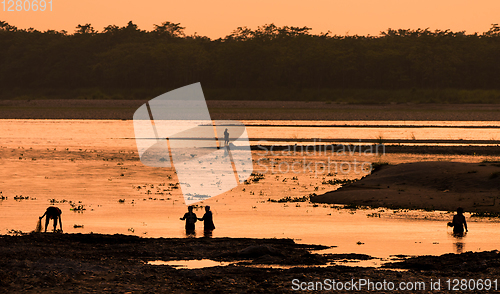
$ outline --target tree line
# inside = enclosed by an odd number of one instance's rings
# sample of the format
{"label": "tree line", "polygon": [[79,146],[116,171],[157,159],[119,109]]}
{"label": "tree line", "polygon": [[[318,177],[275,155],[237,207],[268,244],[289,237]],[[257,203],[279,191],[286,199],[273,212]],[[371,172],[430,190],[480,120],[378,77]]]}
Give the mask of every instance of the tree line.
{"label": "tree line", "polygon": [[78,25],[73,33],[50,30],[42,32],[34,29],[21,29],[0,20],[0,96],[25,89],[49,89],[55,91],[82,88],[113,89],[157,89],[161,92],[199,81],[205,89],[284,89],[300,91],[306,89],[372,89],[376,90],[425,89],[473,89],[500,90],[500,27],[495,23],[487,32],[470,34],[448,30],[410,29],[389,29],[378,36],[341,36],[328,33],[312,34],[309,27],[279,27],[272,24],[261,26],[254,30],[244,27],[239,27],[224,38],[214,39],[197,35],[186,35],[180,23],[165,22],[150,31],[141,30],[132,21],[122,28],[112,24],[97,32],[90,24]]}

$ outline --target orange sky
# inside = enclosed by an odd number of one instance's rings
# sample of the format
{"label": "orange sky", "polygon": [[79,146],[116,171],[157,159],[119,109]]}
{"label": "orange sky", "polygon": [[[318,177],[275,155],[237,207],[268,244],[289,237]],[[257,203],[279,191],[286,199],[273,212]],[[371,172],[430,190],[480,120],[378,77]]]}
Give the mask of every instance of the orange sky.
{"label": "orange sky", "polygon": [[123,26],[131,20],[142,29],[153,30],[153,25],[168,21],[179,23],[185,27],[188,35],[196,32],[200,35],[216,38],[226,36],[238,26],[245,26],[254,29],[261,25],[273,23],[279,26],[307,26],[313,28],[313,33],[331,31],[335,34],[364,35],[377,35],[388,28],[411,28],[450,29],[454,31],[464,30],[470,33],[487,31],[493,23],[500,23],[500,0],[308,0],[186,0],[145,0],[141,1],[121,0],[52,0],[53,11],[37,12],[4,12],[0,2],[0,19],[19,28],[33,27],[43,31],[48,29],[63,30],[73,33],[75,27],[79,24],[91,23],[99,32],[106,26],[112,24]]}

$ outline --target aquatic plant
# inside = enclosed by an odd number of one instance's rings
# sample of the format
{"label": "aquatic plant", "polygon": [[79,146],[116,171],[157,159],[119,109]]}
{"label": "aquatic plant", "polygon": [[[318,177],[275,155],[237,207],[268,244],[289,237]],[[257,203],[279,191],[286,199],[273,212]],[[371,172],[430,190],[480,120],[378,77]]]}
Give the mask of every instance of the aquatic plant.
{"label": "aquatic plant", "polygon": [[265,176],[261,173],[252,172],[251,174],[251,178],[248,179],[244,181],[244,184],[249,185],[247,184],[256,183],[265,178]]}
{"label": "aquatic plant", "polygon": [[348,205],[344,205],[343,208],[346,209],[356,210],[360,208],[360,206],[353,204],[346,204]]}
{"label": "aquatic plant", "polygon": [[28,234],[23,232],[20,230],[16,230],[12,229],[8,231],[8,234],[14,235],[15,236],[19,236],[26,235]]}
{"label": "aquatic plant", "polygon": [[[14,200],[29,200],[30,198],[31,197],[27,196],[17,195],[14,197]],[[31,200],[35,200],[35,198],[31,198],[31,199]]]}
{"label": "aquatic plant", "polygon": [[343,180],[335,179],[333,180],[331,179],[327,181],[325,180],[323,180],[322,184],[325,185],[327,184],[332,185],[342,185],[352,183],[356,181],[356,180],[345,179]]}
{"label": "aquatic plant", "polygon": [[83,206],[85,205],[78,205],[74,203],[70,202],[69,204],[70,204],[72,208],[70,208],[71,211],[78,212],[82,212],[86,210],[87,209]]}
{"label": "aquatic plant", "polygon": [[470,217],[477,217],[481,218],[482,217],[487,218],[485,217],[494,218],[500,218],[500,213],[494,212],[474,212],[476,213],[472,213]]}
{"label": "aquatic plant", "polygon": [[293,198],[289,196],[281,198],[277,200],[269,198],[267,201],[270,202],[284,203],[285,202],[305,202],[309,200],[312,195],[316,195],[314,194],[309,194],[311,195],[300,197],[293,197]]}
{"label": "aquatic plant", "polygon": [[49,199],[49,202],[52,204],[60,203],[64,203],[69,202],[65,199],[61,200],[56,200],[54,197],[53,199]]}

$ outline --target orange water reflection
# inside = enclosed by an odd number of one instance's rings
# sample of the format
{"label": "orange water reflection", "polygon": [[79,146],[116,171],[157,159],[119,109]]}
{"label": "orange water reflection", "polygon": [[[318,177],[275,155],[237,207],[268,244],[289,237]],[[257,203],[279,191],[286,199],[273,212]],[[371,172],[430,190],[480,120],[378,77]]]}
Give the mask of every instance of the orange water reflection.
{"label": "orange water reflection", "polygon": [[[0,135],[3,139],[0,150],[0,189],[7,200],[0,200],[0,233],[5,234],[9,230],[33,231],[38,219],[49,205],[59,206],[63,211],[62,219],[66,233],[86,233],[131,234],[147,237],[185,237],[184,224],[178,220],[186,211],[181,192],[168,184],[175,184],[177,180],[173,169],[152,168],[142,165],[138,159],[134,140],[119,139],[133,136],[133,127],[131,121],[76,121],[0,120]],[[266,200],[287,197],[300,197],[313,193],[322,193],[336,187],[322,182],[329,178],[323,170],[317,174],[306,173],[293,174],[267,171],[263,180],[239,187],[199,204],[212,206],[216,228],[212,237],[237,237],[294,238],[300,242],[337,246],[326,251],[334,253],[363,253],[382,258],[395,254],[415,255],[499,249],[498,223],[469,221],[470,233],[460,240],[450,236],[446,224],[453,215],[442,212],[431,213],[426,219],[402,213],[382,212],[380,217],[369,217],[380,210],[340,210],[329,205],[316,206],[308,203],[273,203]],[[433,160],[476,162],[495,157],[446,155],[382,154],[378,156],[344,155],[335,159],[349,162],[358,161],[385,161],[393,163]],[[360,174],[351,173],[335,175],[337,179],[360,178]],[[277,155],[273,158],[280,161],[295,161],[301,158]],[[70,202],[86,207],[80,213],[72,211]],[[13,200],[16,195],[30,196],[28,200]],[[258,151],[254,151],[254,161],[265,156]],[[197,237],[203,236],[202,224],[198,224]],[[255,171],[264,173],[263,166],[255,165]],[[321,156],[309,156],[307,160],[322,160]],[[365,128],[366,136],[377,136]],[[202,214],[203,210],[198,208],[197,213]],[[85,225],[81,229],[73,225]]]}

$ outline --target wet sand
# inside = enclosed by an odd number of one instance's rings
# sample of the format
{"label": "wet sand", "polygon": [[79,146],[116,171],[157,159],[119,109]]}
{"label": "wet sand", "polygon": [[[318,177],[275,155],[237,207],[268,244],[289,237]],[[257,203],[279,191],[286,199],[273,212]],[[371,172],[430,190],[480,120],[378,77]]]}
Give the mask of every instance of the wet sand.
{"label": "wet sand", "polygon": [[[210,100],[206,102],[213,120],[219,120],[333,120],[387,120],[414,121],[497,121],[500,115],[500,104],[383,104],[365,105],[341,104],[318,102],[286,101],[246,101]],[[132,119],[134,112],[147,100],[74,100],[0,100],[0,118],[6,119]]]}
{"label": "wet sand", "polygon": [[[292,293],[294,286],[292,280],[303,282],[319,282],[329,278],[344,282],[361,279],[368,279],[373,282],[392,282],[396,284],[403,282],[424,282],[426,287],[421,293],[436,293],[430,290],[430,281],[440,279],[442,291],[448,279],[495,279],[500,273],[500,254],[496,252],[466,253],[460,255],[448,254],[437,257],[412,257],[400,256],[401,261],[388,264],[383,268],[335,266],[321,267],[329,261],[341,258],[348,260],[364,257],[321,254],[317,250],[323,247],[314,245],[299,245],[288,239],[185,238],[180,239],[144,238],[123,235],[77,234],[56,234],[49,233],[18,236],[0,235],[0,288],[6,293],[82,293],[86,292],[141,293]],[[147,261],[160,260],[196,259],[209,258],[215,260],[240,261],[234,265],[196,269],[180,269],[170,266],[149,265]],[[247,265],[264,265],[267,267],[251,267]],[[278,268],[268,268],[273,265]]]}
{"label": "wet sand", "polygon": [[414,209],[442,210],[447,211],[455,210],[459,206],[470,212],[500,213],[500,162],[471,163],[445,162],[420,162],[395,165],[384,165],[377,171],[356,182],[348,184],[335,191],[316,196],[311,198],[311,202],[363,205],[375,207],[394,207]]}

